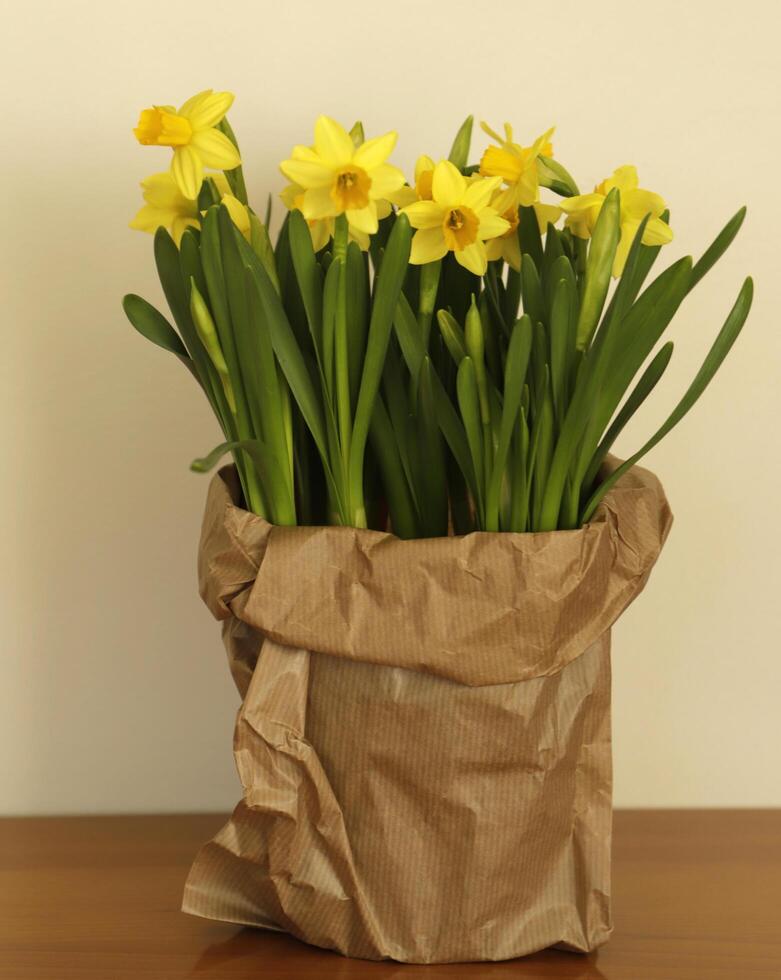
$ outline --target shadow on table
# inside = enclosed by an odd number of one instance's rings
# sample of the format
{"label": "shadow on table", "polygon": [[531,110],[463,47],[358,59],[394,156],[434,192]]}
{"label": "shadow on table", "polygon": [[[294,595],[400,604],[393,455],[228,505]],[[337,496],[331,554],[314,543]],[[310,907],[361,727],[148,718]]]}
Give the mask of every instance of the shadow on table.
{"label": "shadow on table", "polygon": [[346,958],[334,952],[310,946],[286,934],[245,927],[226,940],[211,944],[202,952],[189,975],[194,980],[239,980],[243,978],[285,980],[328,977],[337,980],[433,980],[440,978],[474,980],[502,980],[512,978],[564,980],[607,980],[596,964],[596,955],[584,956],[556,950],[548,950],[516,960],[491,963],[417,965],[385,961],[378,962]]}

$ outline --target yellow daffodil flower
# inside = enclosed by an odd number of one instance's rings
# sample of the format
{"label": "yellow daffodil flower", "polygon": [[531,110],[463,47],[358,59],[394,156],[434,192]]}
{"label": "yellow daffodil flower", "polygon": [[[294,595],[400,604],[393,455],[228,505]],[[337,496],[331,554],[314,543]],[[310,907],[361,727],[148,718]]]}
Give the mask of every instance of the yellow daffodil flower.
{"label": "yellow daffodil flower", "polygon": [[173,106],[156,106],[142,111],[134,134],[142,145],[168,146],[174,150],[171,171],[183,196],[194,201],[200,191],[205,166],[219,170],[232,170],[242,163],[236,147],[222,132],[214,128],[223,118],[233,102],[234,96],[227,92],[214,93],[210,88],[187,100],[178,111]]}
{"label": "yellow daffodil flower", "polygon": [[357,146],[344,128],[329,117],[321,116],[316,120],[314,147],[295,146],[290,157],[279,166],[283,174],[303,190],[300,209],[308,221],[331,218],[344,213],[354,231],[369,235],[374,234],[379,226],[378,202],[386,199],[404,184],[402,171],[386,162],[396,143],[397,135],[394,131],[366,141]]}
{"label": "yellow daffodil flower", "polygon": [[[306,220],[310,230],[314,252],[319,251],[326,246],[333,236],[335,219],[330,217]],[[296,184],[289,184],[279,195],[289,210],[302,210],[305,190]],[[348,240],[356,242],[363,251],[368,251],[370,243],[370,236],[350,223],[348,217]],[[390,215],[392,209],[389,201],[381,200],[376,202],[378,221]]]}
{"label": "yellow daffodil flower", "polygon": [[[503,260],[516,271],[520,271],[521,259],[521,253],[517,230],[519,222],[519,212],[517,206],[512,205],[500,212],[502,217],[508,222],[509,226],[504,234],[486,242],[486,252],[488,261]],[[562,212],[560,208],[554,205],[537,202],[533,206],[541,235],[546,232],[549,223],[555,224]],[[492,206],[499,212],[505,202],[506,191],[501,190],[493,197]]]}
{"label": "yellow daffodil flower", "polygon": [[641,222],[646,215],[650,215],[641,242],[646,245],[662,245],[670,242],[673,237],[672,229],[660,217],[667,207],[661,195],[639,188],[636,167],[629,165],[616,168],[612,177],[606,179],[596,186],[593,193],[562,199],[561,208],[567,215],[566,224],[575,236],[586,239],[591,236],[602,206],[609,192],[615,187],[619,187],[621,210],[620,214],[621,234],[614,261],[612,273],[615,278],[621,275],[634,237]]}
{"label": "yellow daffodil flower", "polygon": [[402,208],[420,200],[432,200],[432,184],[435,162],[428,155],[421,155],[418,159],[415,166],[415,179],[414,186],[405,185],[389,196],[390,202]]}
{"label": "yellow daffodil flower", "polygon": [[[187,227],[199,227],[201,214],[196,201],[185,197],[169,171],[152,175],[141,182],[145,203],[130,223],[131,228],[154,234],[160,226],[169,230],[178,247]],[[207,174],[213,180],[234,223],[249,241],[250,235],[249,212],[231,193],[227,181],[223,173]]]}
{"label": "yellow daffodil flower", "polygon": [[487,267],[486,241],[504,234],[509,229],[509,222],[499,215],[489,202],[501,183],[501,177],[479,179],[469,182],[451,162],[443,160],[434,167],[432,179],[432,199],[418,201],[407,206],[403,210],[416,232],[412,240],[410,260],[411,264],[423,264],[439,260],[449,251],[453,251],[456,261],[475,275],[484,275]]}
{"label": "yellow daffodil flower", "polygon": [[480,163],[480,174],[487,176],[499,176],[507,185],[506,206],[530,206],[539,200],[539,181],[537,165],[537,159],[540,155],[552,157],[553,149],[549,139],[555,130],[552,128],[542,135],[529,147],[523,147],[513,141],[513,130],[509,123],[504,123],[504,139],[483,121],[481,126],[485,133],[498,142],[499,146],[490,146],[485,150]]}

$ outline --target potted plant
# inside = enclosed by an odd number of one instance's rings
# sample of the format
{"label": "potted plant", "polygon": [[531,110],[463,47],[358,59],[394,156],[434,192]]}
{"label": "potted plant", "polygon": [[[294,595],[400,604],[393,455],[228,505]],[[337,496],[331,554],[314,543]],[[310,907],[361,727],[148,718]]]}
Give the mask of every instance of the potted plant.
{"label": "potted plant", "polygon": [[411,181],[389,161],[397,135],[368,138],[321,115],[311,145],[296,146],[282,165],[286,213],[273,243],[271,197],[262,217],[249,204],[237,142],[225,117],[233,96],[208,90],[181,106],[145,109],[134,133],[142,143],[172,148],[172,168],[143,182],[145,202],[132,226],[154,232],[157,269],[175,326],[138,295],[126,296],[124,309],[138,332],[178,357],[204,391],[225,434],[224,442],[191,467],[207,472],[230,452],[234,460],[211,480],[199,552],[200,593],[218,619],[241,699],[234,753],[245,792],[229,823],[197,856],[185,889],[185,911],[275,929],[353,956],[423,962],[508,959],[552,945],[588,952],[610,934],[610,627],[644,585],[670,528],[671,514],[658,479],[635,464],[692,408],[736,340],[750,309],[753,285],[747,279],[696,376],[671,414],[639,450],[623,463],[610,454],[614,441],[663,376],[674,348],[661,338],[681,303],[730,245],[744,218],[741,208],[697,262],[684,257],[652,277],[653,266],[672,233],[664,199],[640,187],[634,167],[623,166],[585,195],[553,153],[551,130],[527,145],[482,125],[490,141],[477,163],[470,163],[472,117],[461,126],[447,160],[420,156]]}

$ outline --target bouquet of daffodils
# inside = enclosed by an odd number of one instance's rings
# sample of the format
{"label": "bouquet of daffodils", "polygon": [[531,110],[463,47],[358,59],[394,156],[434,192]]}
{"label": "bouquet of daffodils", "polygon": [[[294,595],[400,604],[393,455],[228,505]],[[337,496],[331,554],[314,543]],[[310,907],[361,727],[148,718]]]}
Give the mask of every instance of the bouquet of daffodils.
{"label": "bouquet of daffodils", "polygon": [[156,265],[174,324],[138,295],[125,296],[124,309],[135,329],[178,357],[204,391],[226,440],[191,467],[204,472],[232,452],[247,508],[275,524],[332,524],[389,529],[404,539],[480,530],[517,532],[576,528],[587,522],[608,490],[683,418],[707,386],[738,336],[749,312],[753,284],[747,278],[697,375],[663,425],[623,465],[602,466],[614,441],[660,380],[672,357],[672,342],[657,345],[684,298],[720,258],[741,226],[746,209],[737,212],[697,262],[682,257],[646,284],[661,249],[672,237],[665,201],[640,187],[634,166],[622,166],[585,195],[554,155],[551,129],[526,146],[516,142],[509,124],[501,134],[482,124],[489,143],[476,163],[470,163],[472,117],[460,127],[447,159],[419,156],[412,183],[390,161],[397,134],[366,138],[360,122],[348,130],[324,115],[316,119],[313,145],[297,145],[279,168],[289,183],[279,195],[287,210],[274,242],[270,236],[271,196],[260,215],[249,203],[237,141],[226,117],[234,96],[207,90],[181,105],[144,109],[134,133],[141,144],[171,148],[171,169],[142,181],[145,202],[131,226],[153,233]]}

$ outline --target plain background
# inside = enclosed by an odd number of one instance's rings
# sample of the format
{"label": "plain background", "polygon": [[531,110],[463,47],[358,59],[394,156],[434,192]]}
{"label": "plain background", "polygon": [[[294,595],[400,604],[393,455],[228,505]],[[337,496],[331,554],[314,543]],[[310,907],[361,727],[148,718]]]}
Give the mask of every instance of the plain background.
{"label": "plain background", "polygon": [[237,93],[231,120],[240,138],[251,197],[257,208],[283,185],[276,166],[296,142],[309,142],[315,115],[325,111],[349,125],[361,117],[370,136],[394,128],[401,134],[394,160],[409,173],[418,153],[446,155],[453,134],[467,112],[498,125],[510,119],[523,143],[556,124],[555,151],[585,190],[624,162],[638,164],[642,184],[666,196],[676,236],[659,267],[690,251],[697,256],[742,203],[749,204],[748,222],[729,253],[684,305],[671,331],[677,350],[662,386],[617,448],[627,455],[662,421],[693,376],[747,273],[754,273],[758,292],[747,330],[697,409],[648,459],[665,484],[677,523],[646,591],[614,629],[616,802],[620,806],[781,806],[779,431],[779,118],[778,19],[774,3],[645,3],[408,2],[272,3],[134,0],[133,4],[28,2],[6,11],[0,47],[4,96],[2,112],[2,290],[0,543],[0,813],[227,809],[239,798],[230,745],[236,701],[217,627],[197,596],[194,563],[207,479],[188,472],[188,462],[219,441],[205,401],[176,361],[139,338],[124,319],[119,298],[130,290],[159,302],[149,237],[126,228],[140,201],[138,180],[170,163],[168,150],[138,146],[131,135],[140,107],[179,102],[207,86]]}

